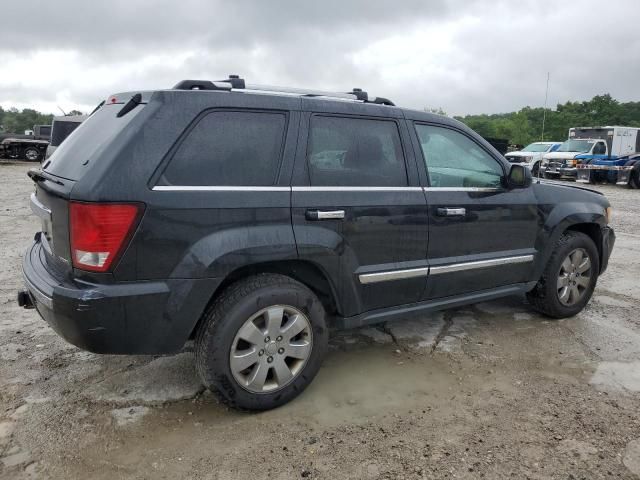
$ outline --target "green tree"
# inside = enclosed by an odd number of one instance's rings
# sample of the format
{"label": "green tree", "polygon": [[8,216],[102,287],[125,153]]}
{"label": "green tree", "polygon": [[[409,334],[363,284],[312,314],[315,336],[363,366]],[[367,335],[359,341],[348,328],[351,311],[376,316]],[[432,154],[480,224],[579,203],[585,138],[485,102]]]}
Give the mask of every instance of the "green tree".
{"label": "green tree", "polygon": [[[555,109],[547,109],[545,123],[544,140],[553,140],[560,141],[567,138],[569,127],[589,126],[620,125],[626,126],[640,127],[640,102],[633,102],[621,103],[607,94],[598,95],[587,101],[558,104]],[[455,118],[463,122],[483,136],[488,137],[507,138],[511,143],[526,144],[535,141],[540,141],[542,137],[542,121],[545,109],[538,107],[534,108],[527,106],[516,112],[490,115],[469,115]]]}

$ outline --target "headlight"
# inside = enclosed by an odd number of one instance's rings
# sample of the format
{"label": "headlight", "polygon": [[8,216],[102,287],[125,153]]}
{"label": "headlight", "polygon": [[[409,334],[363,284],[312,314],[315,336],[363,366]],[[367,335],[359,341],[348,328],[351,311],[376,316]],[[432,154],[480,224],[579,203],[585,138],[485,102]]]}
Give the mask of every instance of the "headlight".
{"label": "headlight", "polygon": [[606,224],[609,224],[612,218],[612,207],[610,206],[605,209],[605,216]]}
{"label": "headlight", "polygon": [[523,158],[522,156],[523,162],[530,162],[533,158],[533,156],[524,156]]}
{"label": "headlight", "polygon": [[574,159],[570,159],[566,161],[566,165],[570,167],[574,167],[576,164],[576,160]]}

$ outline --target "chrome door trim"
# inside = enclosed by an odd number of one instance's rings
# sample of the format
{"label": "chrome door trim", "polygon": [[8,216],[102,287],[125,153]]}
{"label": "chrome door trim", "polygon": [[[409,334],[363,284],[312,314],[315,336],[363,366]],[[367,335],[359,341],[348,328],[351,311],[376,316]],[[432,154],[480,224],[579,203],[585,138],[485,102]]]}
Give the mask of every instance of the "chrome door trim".
{"label": "chrome door trim", "polygon": [[429,274],[429,267],[423,267],[419,268],[416,268],[400,270],[386,271],[359,275],[359,280],[361,284],[365,284],[376,283],[385,281],[398,280],[426,276]]}
{"label": "chrome door trim", "polygon": [[533,255],[519,255],[521,256],[506,257],[484,260],[474,261],[438,266],[430,266],[430,274],[433,275],[471,270],[475,269],[505,265],[533,262],[534,257]]}
{"label": "chrome door trim", "polygon": [[533,261],[534,255],[524,255],[458,263],[447,265],[385,271],[364,274],[360,274],[358,277],[361,284],[367,284],[412,278],[423,276],[434,275],[484,268],[514,264],[528,263]]}
{"label": "chrome door trim", "polygon": [[418,192],[422,191],[422,187],[373,187],[351,186],[293,186],[292,189],[295,192],[331,192],[335,191],[348,192],[361,192],[377,191],[382,192],[386,191],[393,192],[397,191],[400,192]]}
{"label": "chrome door trim", "polygon": [[155,185],[152,189],[154,191],[200,191],[239,192],[253,192],[257,191],[264,192],[287,192],[291,191],[291,187],[285,186],[172,186]]}
{"label": "chrome door trim", "polygon": [[495,192],[503,190],[497,187],[423,187],[424,192],[435,191],[442,191],[451,192],[455,191],[464,192]]}

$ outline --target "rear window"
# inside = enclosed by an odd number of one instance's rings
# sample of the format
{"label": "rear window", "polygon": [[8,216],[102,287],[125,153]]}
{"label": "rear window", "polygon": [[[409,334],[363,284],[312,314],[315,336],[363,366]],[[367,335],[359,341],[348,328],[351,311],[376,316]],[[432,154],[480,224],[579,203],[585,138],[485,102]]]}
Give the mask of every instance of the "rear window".
{"label": "rear window", "polygon": [[54,121],[51,137],[50,146],[59,146],[65,138],[66,139],[80,124],[80,122]]}
{"label": "rear window", "polygon": [[270,186],[275,183],[279,168],[286,122],[286,114],[265,112],[217,111],[202,117],[186,136],[179,146],[159,181],[159,185],[180,186]]}
{"label": "rear window", "polygon": [[56,176],[76,181],[80,179],[92,165],[92,158],[110,143],[131,121],[143,109],[141,105],[120,118],[115,117],[123,105],[108,105],[99,109],[79,126],[60,145],[44,165],[44,170]]}

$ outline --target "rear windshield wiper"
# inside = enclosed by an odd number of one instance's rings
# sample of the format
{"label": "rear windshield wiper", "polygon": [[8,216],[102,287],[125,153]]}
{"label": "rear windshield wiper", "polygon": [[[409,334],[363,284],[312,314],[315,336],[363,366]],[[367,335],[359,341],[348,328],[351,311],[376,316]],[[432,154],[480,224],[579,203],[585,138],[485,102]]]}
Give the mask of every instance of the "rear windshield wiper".
{"label": "rear windshield wiper", "polygon": [[117,114],[116,117],[119,118],[125,115],[139,105],[142,101],[142,94],[138,93],[131,97],[131,98],[122,108]]}
{"label": "rear windshield wiper", "polygon": [[64,186],[64,183],[52,175],[48,173],[38,169],[34,169],[28,170],[27,175],[36,183],[46,180],[50,181],[59,185]]}

